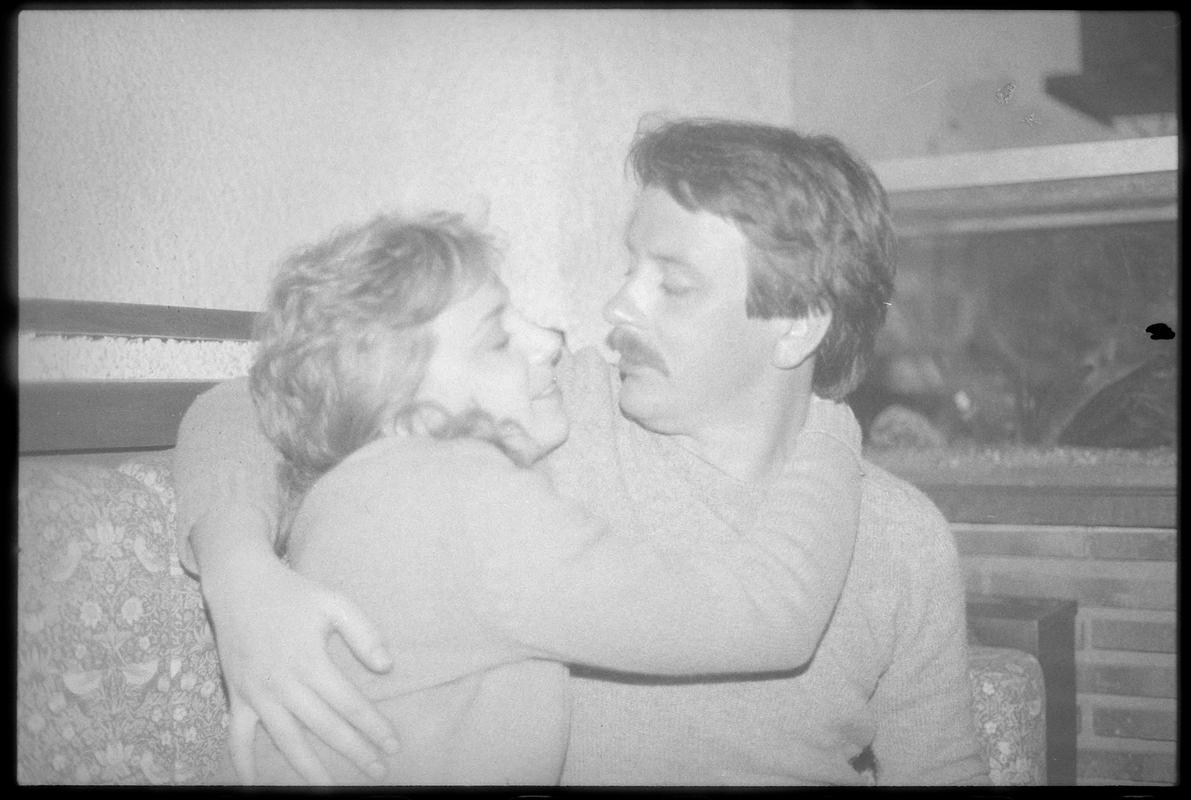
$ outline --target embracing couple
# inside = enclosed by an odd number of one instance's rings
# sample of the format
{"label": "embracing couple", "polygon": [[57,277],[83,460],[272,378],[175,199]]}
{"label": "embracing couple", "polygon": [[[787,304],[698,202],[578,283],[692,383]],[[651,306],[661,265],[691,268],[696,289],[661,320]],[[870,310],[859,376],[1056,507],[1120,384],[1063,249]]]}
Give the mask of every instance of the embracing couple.
{"label": "embracing couple", "polygon": [[690,118],[640,133],[628,157],[641,189],[626,230],[627,272],[604,310],[615,367],[593,348],[569,354],[559,334],[520,316],[497,275],[498,257],[488,237],[454,214],[382,215],[294,254],[281,265],[259,325],[260,348],[249,378],[226,382],[197,399],[183,422],[176,451],[182,564],[201,578],[231,702],[230,755],[240,780],[267,783],[682,785],[987,783],[969,708],[963,588],[948,524],[923,494],[860,458],[860,431],[843,398],[861,381],[893,290],[893,238],[885,195],[871,170],[834,139],[749,123]]}

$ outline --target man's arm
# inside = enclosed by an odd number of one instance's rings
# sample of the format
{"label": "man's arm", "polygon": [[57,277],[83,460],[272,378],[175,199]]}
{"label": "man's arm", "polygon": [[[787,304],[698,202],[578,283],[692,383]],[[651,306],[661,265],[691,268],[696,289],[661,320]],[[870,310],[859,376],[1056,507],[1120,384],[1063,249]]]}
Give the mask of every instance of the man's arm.
{"label": "man's arm", "polygon": [[[261,477],[267,475],[275,498],[275,455],[264,454],[245,382],[204,395],[187,416],[179,445],[180,505],[188,497],[182,525],[194,525],[191,538],[202,552],[204,539],[217,562],[194,564],[204,576],[204,592],[209,595],[222,663],[234,700],[255,713],[280,704],[292,717],[310,711],[311,704],[297,701],[298,688],[317,684],[290,672],[325,664],[317,681],[319,696],[342,695],[343,676],[327,662],[323,639],[332,627],[368,631],[370,637],[358,636],[351,649],[362,654],[380,640],[362,616],[353,616],[360,626],[342,627],[329,599],[319,613],[281,613],[319,600],[321,589],[306,581],[304,592],[292,587],[292,574],[274,571],[260,547],[271,547],[276,501],[262,500]],[[677,561],[663,557],[657,570],[643,562],[637,566],[638,586],[652,585],[663,574],[673,589],[684,587],[690,574],[700,581],[711,617],[703,616],[701,633],[686,627],[673,635],[682,639],[681,661],[622,664],[617,667],[682,672],[739,668],[746,671],[798,666],[812,653],[838,596],[850,560],[859,496],[858,460],[850,447],[858,447],[858,431],[836,431],[833,419],[818,420],[814,407],[799,445],[810,457],[793,459],[786,493],[773,496],[775,514],[759,514],[758,533],[744,541],[690,550]],[[286,754],[312,780],[326,780],[313,753],[295,744]],[[605,606],[627,614],[653,606],[657,598],[648,593],[610,599]],[[358,707],[336,704],[332,711],[366,732],[377,730],[376,720]],[[221,471],[246,473],[248,502],[238,502],[239,482],[222,489],[208,477]],[[559,631],[577,631],[574,622],[559,605],[557,614],[539,621],[550,640]],[[338,741],[334,714],[324,713],[308,726],[327,742]],[[572,560],[568,566],[577,580],[560,582],[574,591],[591,572]],[[223,496],[231,506],[196,524],[185,522],[208,515],[212,498]],[[274,587],[279,601],[256,609],[256,597],[267,587]],[[693,611],[683,596],[672,593],[670,611],[681,615]],[[338,748],[366,769],[369,750]],[[523,573],[531,583],[541,574],[567,575],[564,562],[544,572]],[[235,567],[240,564],[260,564],[266,583]],[[553,536],[572,523],[566,521],[537,528]],[[599,665],[609,639],[605,637],[591,652]],[[580,595],[571,595],[583,612],[598,608]],[[717,614],[733,623],[721,628],[710,622]],[[532,611],[539,611],[531,595],[519,595]],[[238,547],[251,548],[242,559],[230,555]],[[372,670],[384,671],[379,662],[364,661]],[[296,687],[285,698],[279,686]],[[620,557],[604,551],[599,557],[615,560]]]}
{"label": "man's arm", "polygon": [[877,733],[872,746],[877,766],[877,783],[885,785],[981,785],[989,783],[987,762],[981,756],[975,733],[970,697],[964,589],[956,551],[950,530],[940,513],[925,501],[922,522],[928,531],[914,550],[906,553],[899,572],[903,585],[895,615],[894,651],[891,664],[879,682],[871,704],[877,719]]}
{"label": "man's arm", "polygon": [[[176,535],[179,556],[183,566],[193,574],[200,575],[192,544],[192,532],[196,523],[208,516],[221,517],[235,535],[259,537],[271,548],[276,535],[280,498],[277,471],[281,458],[259,427],[246,378],[240,378],[221,383],[196,398],[180,424],[174,462],[174,472],[178,506]],[[208,519],[207,532],[220,525]]]}
{"label": "man's arm", "polygon": [[[763,643],[745,648],[740,657],[754,657],[750,670],[768,669],[776,657],[788,669],[802,664],[812,655],[831,618],[849,570],[858,528],[860,496],[861,433],[849,407],[815,397],[785,470],[757,511],[750,529],[715,546],[702,560],[709,572],[705,580],[718,573],[739,601],[738,609],[757,624],[736,634]],[[619,475],[624,466],[615,448],[624,422],[616,401],[614,372],[595,349],[586,348],[558,365],[559,383],[572,418],[571,439],[551,457],[551,474],[558,476],[567,493],[625,525],[630,515],[620,513],[595,493],[610,490],[616,497],[622,480],[663,480],[663,475]],[[715,531],[702,529],[704,517],[693,515],[688,525],[676,520],[663,531],[632,531],[647,537],[706,542]],[[735,560],[731,566],[720,560],[733,551]]]}
{"label": "man's arm", "polygon": [[858,519],[860,469],[858,455],[843,441],[817,428],[805,431],[781,487],[794,493],[780,492],[754,529],[741,535],[695,530],[681,537],[616,535],[594,520],[578,505],[554,494],[545,478],[532,472],[510,470],[477,480],[475,499],[468,506],[469,530],[485,532],[473,542],[478,612],[508,636],[553,658],[607,668],[657,674],[699,674],[792,669],[811,658],[833,609],[850,563]]}
{"label": "man's arm", "polygon": [[240,778],[252,781],[252,741],[258,719],[305,778],[316,783],[329,783],[329,776],[300,732],[303,725],[367,770],[377,770],[377,752],[359,732],[386,750],[395,747],[391,727],[330,661],[325,645],[332,630],[340,633],[365,665],[376,671],[386,671],[391,663],[373,626],[352,604],[286,568],[273,551],[278,515],[277,453],[258,427],[246,379],[225,382],[197,398],[183,419],[175,452],[175,481],[178,498],[178,544],[180,558],[188,570],[200,576],[202,592],[213,624],[217,648],[229,693],[232,750]]}

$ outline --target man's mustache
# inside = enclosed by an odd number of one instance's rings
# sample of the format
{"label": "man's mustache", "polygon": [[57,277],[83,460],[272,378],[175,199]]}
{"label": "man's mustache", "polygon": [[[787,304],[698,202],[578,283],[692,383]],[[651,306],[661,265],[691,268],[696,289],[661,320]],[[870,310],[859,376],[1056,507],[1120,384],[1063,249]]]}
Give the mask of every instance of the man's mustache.
{"label": "man's mustache", "polygon": [[622,366],[627,363],[649,367],[666,376],[670,374],[663,357],[655,350],[636,336],[621,328],[615,328],[607,335],[606,342],[609,347],[620,354]]}

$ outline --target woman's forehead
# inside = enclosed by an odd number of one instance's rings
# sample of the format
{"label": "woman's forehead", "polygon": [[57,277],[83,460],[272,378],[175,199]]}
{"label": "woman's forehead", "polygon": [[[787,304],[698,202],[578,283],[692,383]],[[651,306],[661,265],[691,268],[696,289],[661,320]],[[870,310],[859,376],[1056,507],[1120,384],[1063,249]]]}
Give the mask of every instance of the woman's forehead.
{"label": "woman's forehead", "polygon": [[475,294],[481,298],[481,302],[488,305],[497,306],[507,305],[509,301],[509,290],[503,281],[495,271],[489,271],[476,287]]}
{"label": "woman's forehead", "polygon": [[498,315],[509,304],[509,291],[496,273],[490,272],[474,284],[460,292],[452,303],[446,308],[441,316],[452,317],[455,324],[469,317],[481,322],[492,316]]}

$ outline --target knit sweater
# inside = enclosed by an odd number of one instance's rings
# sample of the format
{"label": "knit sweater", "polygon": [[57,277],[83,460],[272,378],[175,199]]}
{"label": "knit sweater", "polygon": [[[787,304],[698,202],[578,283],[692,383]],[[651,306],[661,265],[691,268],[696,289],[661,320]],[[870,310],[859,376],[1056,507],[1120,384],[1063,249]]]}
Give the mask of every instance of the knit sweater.
{"label": "knit sweater", "polygon": [[[390,761],[387,773],[406,784],[541,784],[559,781],[569,733],[568,674],[561,661],[679,674],[749,668],[769,651],[774,665],[805,657],[792,651],[792,642],[819,638],[776,635],[803,627],[806,615],[789,597],[775,608],[759,593],[747,590],[764,567],[759,553],[747,542],[767,539],[752,530],[733,547],[692,532],[678,541],[614,533],[577,503],[558,494],[543,474],[517,467],[492,444],[468,439],[389,438],[377,441],[354,453],[315,484],[296,513],[287,556],[294,569],[354,600],[383,632],[399,663],[383,677],[366,672],[339,642],[332,655],[397,729],[405,745]],[[843,442],[813,430],[802,437],[794,460],[811,473],[838,473],[838,491],[826,492],[826,506],[859,505],[857,460]],[[292,784],[297,778],[266,733],[256,735],[259,779]],[[317,747],[339,783],[365,783],[369,778],[324,747]],[[763,503],[758,522],[791,520]],[[853,517],[843,513],[837,525],[856,529]],[[719,645],[729,627],[737,647]],[[841,585],[848,557],[839,568]]]}
{"label": "knit sweater", "polygon": [[[955,547],[948,525],[933,504],[915,488],[865,462],[859,527],[849,573],[831,620],[810,664],[743,679],[697,680],[644,679],[591,670],[574,670],[572,732],[562,783],[664,785],[862,784],[870,779],[849,764],[869,744],[877,761],[876,782],[891,785],[987,783],[987,769],[976,744],[969,697],[963,587]],[[652,434],[621,416],[617,408],[618,378],[595,353],[580,353],[568,378],[572,437],[551,464],[557,487],[615,525],[674,539],[702,529],[739,530],[747,526],[765,488],[740,483],[675,444],[672,438]]]}
{"label": "knit sweater", "polygon": [[[719,626],[708,639],[694,644],[663,629],[657,630],[690,652],[727,653],[739,663],[729,669],[687,664],[697,675],[670,679],[576,668],[572,682],[573,714],[563,784],[858,784],[866,781],[849,763],[868,744],[874,749],[880,783],[910,784],[983,782],[986,778],[974,738],[967,692],[962,589],[954,547],[946,523],[923,495],[878,469],[866,464],[857,537],[842,595],[810,663],[781,653],[783,646],[756,647],[756,636],[740,638],[732,626]],[[623,418],[616,409],[616,376],[596,352],[586,350],[567,363],[560,380],[572,420],[572,436],[547,464],[559,488],[619,531],[661,540],[676,548],[692,547],[691,536],[731,543],[769,514],[798,507],[786,475],[762,485],[741,484],[688,452],[668,437],[653,435]],[[183,423],[178,449],[179,535],[207,508],[229,495],[255,504],[276,519],[275,455],[245,417],[246,390],[225,385],[197,403]],[[790,575],[772,569],[756,574],[758,597],[781,596]],[[185,539],[179,543],[184,563],[192,564]],[[825,583],[808,594],[824,597]]]}
{"label": "knit sweater", "polygon": [[[559,532],[539,557],[554,560],[579,543],[600,537],[600,525],[579,507],[569,507],[537,474],[518,469],[492,445],[469,439],[441,442],[420,438],[387,438],[359,449],[314,484],[294,517],[286,558],[293,569],[353,600],[377,626],[395,660],[393,669],[381,676],[365,669],[336,636],[329,643],[332,659],[394,727],[404,746],[386,760],[389,777],[401,784],[553,784],[559,780],[568,735],[570,706],[567,669],[561,662],[535,659],[537,652],[504,632],[504,608],[490,602],[491,561],[528,537],[525,525],[537,523]],[[258,728],[254,742],[257,783],[299,785],[302,781],[267,733]],[[378,782],[314,736],[306,736],[336,784],[368,784]]]}

